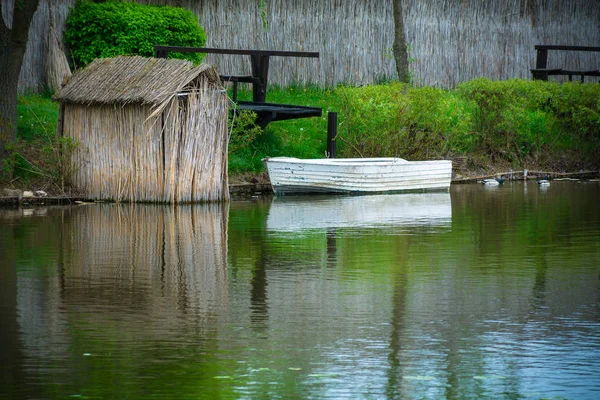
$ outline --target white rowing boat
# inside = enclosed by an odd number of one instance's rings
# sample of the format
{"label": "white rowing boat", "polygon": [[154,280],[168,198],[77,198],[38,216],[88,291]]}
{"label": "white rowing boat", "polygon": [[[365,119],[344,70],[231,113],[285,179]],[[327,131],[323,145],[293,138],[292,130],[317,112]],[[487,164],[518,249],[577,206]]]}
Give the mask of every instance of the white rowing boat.
{"label": "white rowing boat", "polygon": [[263,158],[275,195],[318,193],[363,194],[438,191],[448,190],[450,185],[452,170],[452,162],[448,160],[418,161],[409,161],[399,158],[306,159],[302,159],[286,157]]}

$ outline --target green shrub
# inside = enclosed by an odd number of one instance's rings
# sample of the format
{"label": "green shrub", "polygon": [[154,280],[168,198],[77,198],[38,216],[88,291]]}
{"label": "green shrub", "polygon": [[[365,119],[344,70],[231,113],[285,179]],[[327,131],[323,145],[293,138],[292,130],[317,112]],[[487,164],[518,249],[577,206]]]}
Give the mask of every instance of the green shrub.
{"label": "green shrub", "polygon": [[273,135],[271,131],[265,131],[256,124],[257,114],[247,110],[243,110],[229,116],[229,126],[230,132],[228,150],[228,166],[229,172],[234,173],[252,172],[256,173],[263,170],[262,159],[268,155],[276,153],[281,146],[279,138]]}
{"label": "green shrub", "polygon": [[230,132],[229,136],[228,153],[233,154],[251,146],[258,136],[262,134],[262,130],[256,123],[257,114],[247,110],[242,110],[238,112],[230,114],[229,121]]}
{"label": "green shrub", "polygon": [[337,91],[340,97],[341,105],[341,112],[345,117],[345,123],[342,130],[338,133],[338,137],[345,145],[340,151],[340,155],[351,157],[389,156],[397,155],[398,150],[398,144],[401,140],[402,128],[396,124],[398,117],[406,108],[408,103],[407,98],[403,94],[407,87],[401,83],[388,83],[390,84],[367,86],[357,88],[349,87],[339,87]]}
{"label": "green shrub", "polygon": [[494,81],[487,79],[476,79],[459,85],[455,90],[444,90],[428,87],[414,88],[398,83],[354,88],[344,87],[338,89],[346,125],[339,135],[345,146],[341,155],[352,157],[372,157],[397,156],[409,159],[426,159],[467,154],[488,163],[506,163],[522,166],[532,162],[538,164],[564,157],[581,160],[581,164],[596,165],[600,152],[600,84],[560,83],[522,80]]}
{"label": "green shrub", "polygon": [[[154,44],[164,45],[202,47],[206,41],[206,34],[191,11],[176,7],[143,5],[136,3],[112,0],[100,3],[95,3],[88,0],[79,0],[68,16],[65,37],[75,67],[82,68],[96,58],[113,57],[119,55],[138,55],[150,57],[154,55]],[[170,53],[171,57],[188,59],[196,64],[200,63],[204,55],[199,53]]]}
{"label": "green shrub", "polygon": [[255,153],[255,142],[264,132],[256,123],[257,114],[247,110],[243,110],[234,114],[230,114],[229,121],[229,125],[228,164],[229,171],[235,173],[252,171],[256,172],[260,171],[261,167],[260,159],[251,156]]}
{"label": "green shrub", "polygon": [[469,103],[462,99],[454,92],[428,87],[410,88],[407,94],[409,105],[406,112],[400,115],[401,118],[397,121],[398,125],[406,127],[408,134],[408,139],[405,145],[408,157],[423,159],[440,158],[452,153],[460,153],[472,150],[476,142],[476,138],[472,133],[472,115],[469,108]]}
{"label": "green shrub", "polygon": [[573,83],[565,83],[556,87],[550,102],[550,108],[561,122],[563,129],[574,132],[582,138],[594,140],[596,142],[600,140],[600,89],[597,84],[583,84],[575,82]]}
{"label": "green shrub", "polygon": [[506,161],[519,164],[526,158],[541,151],[551,138],[555,119],[549,110],[548,105],[557,84],[539,81],[512,80],[506,81],[492,81],[483,78],[467,82],[458,86],[457,93],[467,100],[472,101],[474,116],[474,130],[479,138],[476,149],[493,158],[502,158]]}
{"label": "green shrub", "polygon": [[581,153],[581,157],[593,157],[600,143],[600,88],[595,84],[566,83],[560,84],[555,82],[518,80],[500,81],[493,82],[487,79],[478,79],[460,84],[456,91],[466,99],[473,101],[475,113],[475,130],[481,138],[478,150],[490,156],[493,160],[498,157],[520,165],[526,159],[538,160],[561,151],[568,150]]}
{"label": "green shrub", "polygon": [[469,103],[462,100],[453,93],[439,89],[425,87],[421,88],[413,88],[401,83],[392,83],[384,85],[349,88],[340,88],[341,107],[346,119],[346,125],[339,136],[346,144],[343,156],[356,157],[373,157],[398,156],[406,158],[437,158],[449,152],[468,151],[473,145],[473,139],[470,133],[471,124],[471,116],[469,112]]}

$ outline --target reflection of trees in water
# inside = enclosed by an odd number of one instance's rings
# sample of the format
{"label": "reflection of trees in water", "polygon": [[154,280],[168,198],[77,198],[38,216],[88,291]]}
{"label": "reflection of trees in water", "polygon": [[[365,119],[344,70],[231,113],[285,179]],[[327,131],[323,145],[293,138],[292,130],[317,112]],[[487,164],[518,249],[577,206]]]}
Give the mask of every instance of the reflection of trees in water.
{"label": "reflection of trees in water", "polygon": [[250,301],[251,303],[250,316],[253,328],[262,330],[267,328],[269,319],[268,310],[269,308],[267,299],[268,295],[267,290],[268,286],[267,269],[268,259],[264,242],[261,242],[259,253],[252,271]]}
{"label": "reflection of trees in water", "polygon": [[[487,301],[486,293],[470,292],[471,288],[463,273],[462,268],[455,269],[450,260],[428,254],[422,249],[423,238],[416,235],[399,238],[396,243],[397,258],[392,273],[393,285],[386,393],[386,398],[404,398],[427,392],[448,399],[458,399],[469,397],[483,398],[498,389],[512,397],[518,395],[520,382],[516,360],[489,353],[496,333],[484,323],[487,318],[493,318],[494,306],[481,310],[478,301]],[[502,379],[489,381],[487,377],[503,375]],[[429,277],[418,276],[426,271]],[[435,241],[433,235],[430,240]]]}
{"label": "reflection of trees in water", "polygon": [[328,267],[333,268],[336,266],[337,258],[337,228],[328,228],[326,234],[326,242],[327,264]]}
{"label": "reflection of trees in water", "polygon": [[267,198],[260,198],[255,201],[247,202],[233,202],[231,206],[228,236],[230,244],[228,248],[228,262],[232,278],[235,283],[240,277],[240,272],[250,266],[250,307],[249,311],[251,326],[257,331],[265,331],[268,327],[269,315],[268,292],[268,268],[273,257],[269,255],[269,245],[264,233],[260,231],[264,225],[264,221],[270,207],[271,200]]}
{"label": "reflection of trees in water", "polygon": [[[23,291],[23,283],[19,282],[17,270],[17,249],[21,244],[18,238],[23,232],[17,232],[23,227],[16,223],[5,223],[4,218],[12,218],[7,211],[0,210],[0,266],[0,398],[4,399],[15,398],[42,398],[40,391],[38,376],[34,376],[35,370],[26,366],[25,349],[28,340],[22,334],[27,327],[23,320],[24,308],[29,315],[35,303],[35,298],[29,298],[18,291]],[[23,300],[25,297],[30,303],[26,305],[19,304],[19,299]]]}
{"label": "reflection of trees in water", "polygon": [[17,279],[14,237],[14,225],[2,226],[0,234],[0,253],[2,257],[0,264],[0,325],[1,329],[0,340],[0,347],[2,351],[0,358],[0,397],[9,396],[24,388],[25,381],[22,361],[21,342],[19,336],[19,326],[17,320]]}
{"label": "reflection of trees in water", "polygon": [[535,259],[535,278],[533,287],[532,292],[532,299],[535,310],[543,307],[545,298],[546,288],[547,272],[548,268],[547,261],[542,249],[538,248],[536,252]]}
{"label": "reflection of trees in water", "polygon": [[398,259],[395,265],[392,303],[392,312],[390,342],[390,353],[388,356],[389,369],[388,374],[388,380],[386,390],[386,396],[389,398],[402,398],[402,381],[401,377],[402,371],[402,364],[400,359],[403,346],[404,324],[404,320],[406,308],[407,272],[406,273],[407,261],[406,251],[400,251]]}
{"label": "reflection of trees in water", "polygon": [[[547,191],[540,190],[536,182],[508,182],[498,187],[488,188],[481,185],[453,185],[451,189],[453,221],[453,228],[468,230],[472,240],[478,247],[481,254],[507,256],[515,252],[528,251],[527,245],[538,245],[543,242],[546,246],[551,246],[555,243],[563,244],[571,241],[581,225],[600,225],[600,210],[595,199],[600,195],[600,185],[595,185],[572,182],[554,182]],[[512,244],[511,249],[501,254],[499,250],[507,247]]]}

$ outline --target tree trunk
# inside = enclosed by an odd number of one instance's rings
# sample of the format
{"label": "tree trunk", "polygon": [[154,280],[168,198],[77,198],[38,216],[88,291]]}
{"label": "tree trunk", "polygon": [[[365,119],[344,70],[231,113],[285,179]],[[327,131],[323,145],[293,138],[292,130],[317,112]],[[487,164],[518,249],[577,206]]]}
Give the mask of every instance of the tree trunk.
{"label": "tree trunk", "polygon": [[[0,57],[0,70],[10,72],[0,74],[0,86],[3,92],[0,98],[0,163],[2,163],[8,155],[5,147],[16,139],[17,111],[17,100],[18,78],[18,73],[16,79],[10,71],[6,57]],[[0,169],[3,166],[0,164]]]}
{"label": "tree trunk", "polygon": [[393,53],[396,63],[396,67],[398,75],[398,79],[402,82],[408,82],[409,77],[408,64],[408,54],[406,41],[402,7],[402,0],[393,0],[394,35]]}
{"label": "tree trunk", "polygon": [[16,139],[17,125],[17,97],[19,76],[26,48],[30,25],[34,14],[39,4],[39,0],[24,0],[16,2],[13,13],[6,13],[12,16],[12,23],[8,25],[2,16],[2,8],[7,6],[7,2],[1,1],[0,6],[0,71],[4,71],[0,75],[0,86],[1,90],[0,101],[0,168],[7,155],[6,146]]}

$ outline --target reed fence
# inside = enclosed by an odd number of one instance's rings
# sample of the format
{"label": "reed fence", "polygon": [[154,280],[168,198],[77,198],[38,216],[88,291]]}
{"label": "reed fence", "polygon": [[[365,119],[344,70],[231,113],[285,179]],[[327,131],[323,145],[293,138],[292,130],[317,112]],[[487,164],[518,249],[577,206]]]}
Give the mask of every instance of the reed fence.
{"label": "reed fence", "polygon": [[[312,83],[321,86],[330,86],[342,83],[361,85],[384,81],[395,77],[395,65],[391,52],[393,38],[392,0],[371,1],[363,0],[300,0],[292,2],[284,0],[267,0],[264,19],[259,0],[137,0],[146,4],[164,4],[182,6],[195,12],[207,33],[207,46],[225,48],[312,51],[320,52],[320,60],[298,58],[294,59],[273,58],[271,62],[270,83],[282,85]],[[403,0],[407,42],[410,46],[410,69],[415,84],[450,88],[461,82],[478,77],[486,77],[496,80],[515,78],[531,79],[530,69],[535,67],[535,44],[548,44],[600,46],[600,2],[587,0]],[[21,90],[37,89],[44,81],[45,44],[48,37],[48,7],[53,1],[61,4],[52,14],[62,22],[74,0],[42,0],[34,23],[29,51],[22,76]],[[548,68],[595,69],[599,67],[598,55],[583,53],[563,54],[557,51],[549,62]],[[206,61],[215,65],[219,72],[226,74],[247,74],[250,70],[249,62],[241,57],[209,54]]]}

